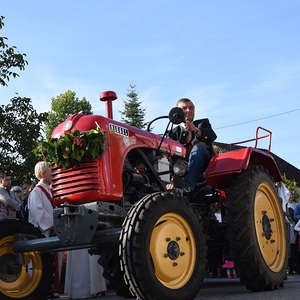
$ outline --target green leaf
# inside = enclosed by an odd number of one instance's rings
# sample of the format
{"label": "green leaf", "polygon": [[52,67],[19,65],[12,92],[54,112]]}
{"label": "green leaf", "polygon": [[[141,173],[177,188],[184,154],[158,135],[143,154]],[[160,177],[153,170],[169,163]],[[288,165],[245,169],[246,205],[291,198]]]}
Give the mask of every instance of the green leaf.
{"label": "green leaf", "polygon": [[105,133],[97,123],[97,129],[93,129],[88,132],[81,132],[77,129],[73,132],[68,133],[58,138],[52,138],[39,142],[38,146],[34,149],[34,153],[36,157],[43,157],[46,161],[64,168],[68,168],[80,164],[83,158],[100,158],[105,150],[106,133]]}

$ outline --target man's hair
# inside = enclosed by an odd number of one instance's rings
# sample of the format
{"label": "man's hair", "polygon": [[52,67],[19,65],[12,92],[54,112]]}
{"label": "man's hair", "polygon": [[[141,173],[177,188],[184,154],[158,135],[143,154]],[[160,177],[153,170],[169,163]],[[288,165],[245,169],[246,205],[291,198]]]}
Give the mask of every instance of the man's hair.
{"label": "man's hair", "polygon": [[7,176],[11,176],[8,172],[4,170],[0,170],[0,179],[2,179]]}
{"label": "man's hair", "polygon": [[194,107],[194,105],[192,101],[190,99],[186,98],[182,98],[178,100],[176,104],[177,107],[179,105],[177,104],[190,102],[193,104]]}
{"label": "man's hair", "polygon": [[42,180],[41,173],[42,172],[48,169],[49,167],[49,166],[46,161],[42,161],[38,162],[35,166],[35,169],[34,170],[36,178],[40,180],[41,178]]}

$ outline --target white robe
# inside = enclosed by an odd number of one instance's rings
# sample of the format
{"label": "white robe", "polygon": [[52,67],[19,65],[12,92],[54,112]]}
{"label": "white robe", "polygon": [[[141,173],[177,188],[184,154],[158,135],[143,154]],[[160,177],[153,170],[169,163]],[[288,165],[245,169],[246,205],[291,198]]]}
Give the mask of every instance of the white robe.
{"label": "white robe", "polygon": [[98,263],[99,255],[89,255],[88,249],[82,249],[78,250],[67,251],[66,273],[65,278],[65,284],[64,293],[68,295],[71,299],[82,299],[91,297],[100,292],[107,290],[106,285],[106,281],[102,275],[103,271],[103,267]]}
{"label": "white robe", "polygon": [[[49,228],[53,226],[53,208],[51,203],[43,191],[39,187],[35,187],[30,194],[28,200],[29,220],[27,221],[40,229],[46,237],[49,237],[50,232]],[[52,195],[49,186],[44,183],[40,182],[38,183],[44,187],[52,198]]]}

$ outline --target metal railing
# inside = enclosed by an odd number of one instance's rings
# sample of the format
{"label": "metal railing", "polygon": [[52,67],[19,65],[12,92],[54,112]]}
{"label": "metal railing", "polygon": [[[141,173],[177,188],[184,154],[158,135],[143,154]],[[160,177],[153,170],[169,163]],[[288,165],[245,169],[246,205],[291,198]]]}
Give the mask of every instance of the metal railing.
{"label": "metal railing", "polygon": [[[260,139],[269,138],[269,142],[268,149],[267,153],[270,153],[271,148],[272,136],[272,132],[264,128],[259,126],[256,130],[256,134],[255,138],[250,139],[237,142],[236,142],[229,144],[229,150],[233,149],[232,148],[232,146],[246,143],[255,141],[254,149],[255,148],[257,148],[258,144],[258,142]],[[263,130],[263,131],[267,132],[267,134],[260,136],[259,135],[259,130]]]}

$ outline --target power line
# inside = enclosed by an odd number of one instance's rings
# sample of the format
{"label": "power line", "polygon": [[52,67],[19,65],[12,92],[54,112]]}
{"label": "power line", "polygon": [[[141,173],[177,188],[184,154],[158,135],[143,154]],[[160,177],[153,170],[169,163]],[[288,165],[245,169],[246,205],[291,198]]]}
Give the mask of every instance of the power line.
{"label": "power line", "polygon": [[289,111],[273,115],[261,118],[243,122],[234,124],[221,127],[217,128],[214,128],[214,130],[227,128],[241,125],[254,122],[262,120],[271,118],[286,114],[291,113],[297,111],[299,111],[300,109],[299,107],[298,109],[296,109]]}

